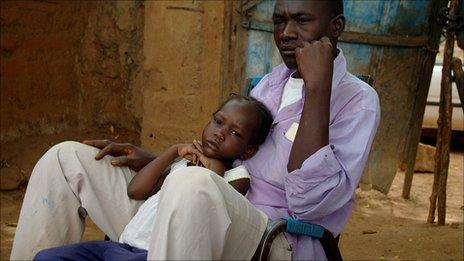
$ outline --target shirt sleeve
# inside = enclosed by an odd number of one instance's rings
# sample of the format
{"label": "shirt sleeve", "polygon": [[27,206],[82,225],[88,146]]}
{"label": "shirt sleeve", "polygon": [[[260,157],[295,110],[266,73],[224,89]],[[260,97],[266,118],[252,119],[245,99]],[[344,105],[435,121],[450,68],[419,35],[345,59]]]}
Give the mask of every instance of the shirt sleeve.
{"label": "shirt sleeve", "polygon": [[304,161],[301,167],[286,175],[284,183],[288,205],[295,218],[309,222],[323,218],[340,209],[352,199],[366,163],[370,149],[378,124],[380,116],[378,111],[362,109],[357,112],[337,120],[329,128],[330,136],[329,145],[323,147]]}
{"label": "shirt sleeve", "polygon": [[224,174],[224,178],[227,182],[231,183],[230,182],[241,179],[250,179],[250,176],[248,171],[245,166],[241,165],[238,166],[225,172]]}

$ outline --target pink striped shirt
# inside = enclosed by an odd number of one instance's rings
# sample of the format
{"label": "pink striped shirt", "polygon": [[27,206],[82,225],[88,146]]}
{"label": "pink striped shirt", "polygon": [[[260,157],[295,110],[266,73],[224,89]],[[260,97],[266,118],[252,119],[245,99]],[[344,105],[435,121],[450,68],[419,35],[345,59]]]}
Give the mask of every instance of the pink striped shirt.
{"label": "pink striped shirt", "polygon": [[[265,76],[250,94],[264,103],[271,111],[275,119],[270,134],[256,155],[244,163],[251,175],[251,184],[247,197],[256,207],[266,213],[270,219],[290,216],[305,221],[322,225],[331,231],[336,236],[341,232],[352,210],[354,203],[355,190],[361,178],[380,118],[380,110],[378,96],[374,89],[347,71],[345,58],[341,50],[334,62],[330,112],[329,145],[325,146],[305,160],[300,169],[287,173],[287,165],[292,143],[285,135],[292,125],[299,122],[303,106],[303,99],[289,105],[278,112],[283,89],[292,72],[283,64],[275,67],[273,71]],[[287,236],[288,240],[293,250],[293,259],[320,259],[325,256],[319,241],[306,237]]]}

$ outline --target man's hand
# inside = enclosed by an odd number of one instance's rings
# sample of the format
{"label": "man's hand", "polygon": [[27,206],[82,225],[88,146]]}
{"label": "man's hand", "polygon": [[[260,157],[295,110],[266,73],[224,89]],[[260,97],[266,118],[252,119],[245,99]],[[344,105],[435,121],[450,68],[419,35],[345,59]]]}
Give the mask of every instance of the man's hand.
{"label": "man's hand", "polygon": [[295,50],[295,54],[298,67],[298,71],[300,75],[304,80],[307,90],[312,90],[316,88],[322,88],[328,85],[328,88],[331,88],[333,69],[333,47],[328,37],[322,37],[321,39],[310,43],[306,42],[301,46]]}
{"label": "man's hand", "polygon": [[111,155],[115,157],[111,160],[111,164],[115,166],[126,166],[131,169],[135,171],[139,171],[151,161],[156,157],[154,155],[134,145],[127,143],[117,143],[107,140],[86,140],[82,143],[101,149],[101,150],[95,157],[96,160],[100,160],[107,155]]}
{"label": "man's hand", "polygon": [[304,43],[302,47],[296,49],[296,57],[298,68],[298,72],[305,82],[306,95],[304,99],[304,106],[301,115],[298,130],[293,143],[288,162],[287,169],[289,173],[300,168],[305,160],[329,143],[329,134],[330,104],[333,70],[334,51],[329,39],[324,37],[319,40],[308,43]]}

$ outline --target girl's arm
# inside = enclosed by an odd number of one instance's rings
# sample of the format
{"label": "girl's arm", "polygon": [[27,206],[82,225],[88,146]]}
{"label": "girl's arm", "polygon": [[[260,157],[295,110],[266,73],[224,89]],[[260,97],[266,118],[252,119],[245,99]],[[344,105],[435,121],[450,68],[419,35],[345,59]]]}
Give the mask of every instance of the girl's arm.
{"label": "girl's arm", "polygon": [[249,188],[250,184],[250,179],[246,178],[242,178],[244,179],[240,179],[229,182],[229,184],[233,187],[240,193],[245,196]]}
{"label": "girl's arm", "polygon": [[172,162],[179,156],[178,149],[179,145],[175,145],[170,147],[155,159],[148,164],[142,169],[138,173],[131,181],[129,185],[127,191],[128,196],[132,199],[141,200],[146,199],[153,194],[152,193],[156,188],[161,186],[162,182],[158,182],[163,178],[163,174]]}

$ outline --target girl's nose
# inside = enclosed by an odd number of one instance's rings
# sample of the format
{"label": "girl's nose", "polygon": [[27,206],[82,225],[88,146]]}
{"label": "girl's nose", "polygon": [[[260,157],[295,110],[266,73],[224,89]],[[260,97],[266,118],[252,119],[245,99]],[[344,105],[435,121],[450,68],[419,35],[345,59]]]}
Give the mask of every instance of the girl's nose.
{"label": "girl's nose", "polygon": [[224,141],[224,135],[222,135],[222,132],[221,134],[220,130],[214,134],[215,138],[217,142],[221,142]]}

